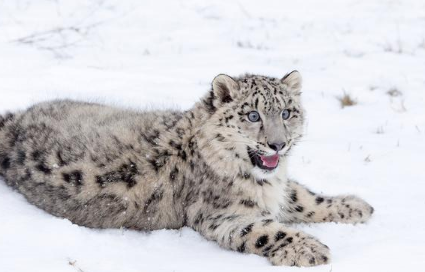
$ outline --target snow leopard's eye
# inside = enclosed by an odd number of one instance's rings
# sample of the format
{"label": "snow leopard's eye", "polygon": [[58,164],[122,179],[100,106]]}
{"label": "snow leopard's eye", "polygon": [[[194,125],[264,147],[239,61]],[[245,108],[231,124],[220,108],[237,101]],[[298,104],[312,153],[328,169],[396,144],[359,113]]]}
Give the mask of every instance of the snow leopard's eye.
{"label": "snow leopard's eye", "polygon": [[286,109],[285,110],[284,109],[282,113],[282,117],[285,121],[286,120],[290,117],[290,110]]}
{"label": "snow leopard's eye", "polygon": [[258,122],[260,120],[260,116],[258,112],[256,111],[252,111],[248,113],[248,120],[252,122]]}

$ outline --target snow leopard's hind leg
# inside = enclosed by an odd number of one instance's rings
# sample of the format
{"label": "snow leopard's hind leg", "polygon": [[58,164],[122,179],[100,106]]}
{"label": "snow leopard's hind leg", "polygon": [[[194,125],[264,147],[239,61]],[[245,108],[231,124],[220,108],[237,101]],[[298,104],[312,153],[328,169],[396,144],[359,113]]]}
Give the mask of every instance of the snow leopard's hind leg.
{"label": "snow leopard's hind leg", "polygon": [[373,207],[359,197],[352,195],[347,195],[331,197],[318,194],[312,192],[305,187],[294,181],[290,180],[288,181],[289,193],[289,202],[288,213],[290,217],[288,221],[293,222],[318,223],[321,222],[336,222],[353,224],[366,222],[370,218],[374,211]]}

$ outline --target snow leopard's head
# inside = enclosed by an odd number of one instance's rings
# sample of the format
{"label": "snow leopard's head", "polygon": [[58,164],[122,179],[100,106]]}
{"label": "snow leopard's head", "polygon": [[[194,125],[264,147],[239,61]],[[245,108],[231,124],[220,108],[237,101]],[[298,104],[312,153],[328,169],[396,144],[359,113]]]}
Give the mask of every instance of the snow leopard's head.
{"label": "snow leopard's head", "polygon": [[300,102],[301,76],[297,70],[285,75],[282,79],[255,75],[247,75],[237,78],[233,78],[223,74],[217,76],[212,83],[212,89],[202,101],[204,106],[211,115],[200,130],[206,140],[201,151],[211,164],[216,165],[229,174],[236,173],[245,176],[253,175],[258,179],[265,179],[276,174],[284,159],[290,149],[302,135],[304,115]]}

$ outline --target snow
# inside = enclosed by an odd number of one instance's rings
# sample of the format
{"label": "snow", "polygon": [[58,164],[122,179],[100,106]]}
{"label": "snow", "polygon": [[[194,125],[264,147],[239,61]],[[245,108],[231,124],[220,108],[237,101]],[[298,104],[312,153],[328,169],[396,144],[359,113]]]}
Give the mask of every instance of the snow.
{"label": "snow", "polygon": [[[367,224],[353,226],[334,223],[303,225],[297,227],[316,236],[331,248],[333,257],[332,264],[308,269],[312,271],[422,271],[425,264],[424,167],[425,139],[425,2],[421,0],[400,1],[388,0],[361,1],[357,0],[299,1],[264,0],[160,1],[116,0],[37,0],[0,0],[0,113],[23,109],[36,102],[57,98],[73,98],[132,108],[188,108],[204,94],[215,75],[222,73],[236,75],[248,72],[280,77],[295,68],[302,73],[304,80],[303,99],[308,115],[305,138],[294,151],[290,163],[290,175],[313,190],[331,195],[355,193],[375,206],[376,213]],[[64,219],[56,218],[30,205],[23,197],[0,182],[0,271],[80,271],[88,272],[125,271],[303,271],[307,269],[273,267],[262,257],[237,253],[222,249],[190,229],[157,231],[145,233],[128,230],[95,230],[77,226]],[[359,102],[351,107],[341,108],[338,98],[346,92]],[[387,92],[393,89],[402,93],[398,96],[390,96]]]}

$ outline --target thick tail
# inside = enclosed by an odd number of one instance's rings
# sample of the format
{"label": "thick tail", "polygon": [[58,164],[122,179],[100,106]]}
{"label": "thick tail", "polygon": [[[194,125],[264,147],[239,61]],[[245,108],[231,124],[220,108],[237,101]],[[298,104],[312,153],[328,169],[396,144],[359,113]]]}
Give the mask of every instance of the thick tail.
{"label": "thick tail", "polygon": [[7,113],[4,115],[0,115],[0,175],[4,174],[2,172],[7,169],[10,164],[10,160],[7,155],[7,151],[6,128],[8,124],[12,122],[15,116],[15,115],[11,113]]}
{"label": "thick tail", "polygon": [[0,131],[5,127],[7,123],[13,120],[14,116],[14,114],[10,113],[6,113],[6,114],[2,116],[1,114],[0,117]]}

